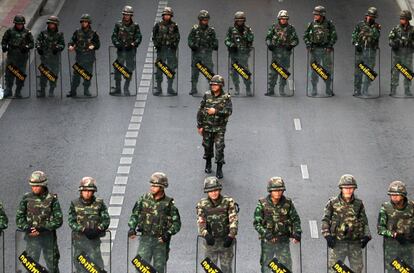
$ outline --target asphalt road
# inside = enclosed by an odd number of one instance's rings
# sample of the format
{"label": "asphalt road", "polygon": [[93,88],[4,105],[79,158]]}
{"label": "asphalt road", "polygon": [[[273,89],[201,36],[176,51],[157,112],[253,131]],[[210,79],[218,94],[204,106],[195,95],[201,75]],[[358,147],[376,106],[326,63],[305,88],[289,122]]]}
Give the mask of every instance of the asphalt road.
{"label": "asphalt road", "polygon": [[[196,23],[199,9],[207,9],[212,16],[211,23],[216,29],[219,40],[219,72],[226,72],[227,55],[223,40],[236,10],[247,11],[247,23],[254,30],[256,53],[256,96],[248,99],[233,98],[234,113],[229,122],[226,144],[224,174],[224,193],[233,196],[240,206],[240,220],[238,240],[238,273],[259,272],[259,241],[252,225],[252,215],[258,199],[266,193],[266,180],[272,176],[282,176],[287,184],[287,195],[293,199],[301,217],[303,232],[303,273],[325,273],[326,257],[326,246],[324,238],[311,238],[309,220],[317,220],[319,229],[324,206],[329,197],[338,194],[337,183],[343,173],[354,174],[359,184],[357,194],[365,203],[373,239],[368,246],[368,272],[382,272],[382,239],[376,235],[376,224],[379,205],[387,199],[386,189],[390,181],[399,179],[407,182],[409,193],[414,190],[410,179],[414,174],[410,163],[414,155],[413,144],[414,127],[410,117],[414,109],[413,101],[393,99],[385,95],[377,100],[361,100],[352,97],[353,79],[353,50],[350,36],[355,24],[361,20],[367,8],[375,3],[379,11],[378,23],[383,24],[381,42],[381,86],[384,95],[389,92],[390,52],[386,38],[392,26],[398,23],[398,5],[393,1],[380,0],[375,2],[354,0],[346,1],[253,1],[241,0],[217,1],[180,0],[167,3],[174,9],[181,34],[179,74],[179,96],[162,98],[149,95],[135,149],[116,237],[113,247],[112,272],[126,272],[126,234],[128,217],[136,199],[149,189],[148,179],[152,172],[162,170],[168,175],[170,182],[167,194],[175,198],[183,223],[181,232],[173,237],[168,272],[187,273],[194,272],[196,227],[195,204],[203,196],[202,183],[204,178],[201,139],[196,132],[195,115],[200,99],[188,96],[190,85],[190,55],[186,39],[192,25]],[[79,23],[80,14],[88,12],[93,16],[93,27],[100,35],[102,46],[97,55],[98,60],[99,98],[90,100],[38,100],[13,101],[0,121],[0,172],[4,189],[0,193],[11,223],[6,235],[6,272],[13,272],[13,231],[18,200],[29,188],[26,181],[32,171],[42,169],[49,175],[50,189],[58,194],[65,216],[65,223],[58,233],[62,264],[61,272],[69,272],[70,247],[69,230],[66,220],[70,200],[76,198],[78,183],[81,177],[90,175],[98,179],[98,195],[109,202],[125,135],[135,102],[134,98],[115,98],[108,95],[108,48],[114,23],[120,16],[120,12],[126,1],[85,1],[74,0],[66,2],[59,14],[67,42]],[[312,8],[319,4],[326,5],[328,18],[334,20],[339,38],[335,50],[335,97],[327,99],[312,99],[305,96],[306,76],[306,56],[302,36],[308,21],[312,20]],[[295,50],[296,96],[291,98],[270,98],[263,96],[266,90],[266,54],[264,40],[266,32],[280,9],[287,9],[301,39],[300,44]],[[134,2],[135,19],[140,25],[144,38],[138,53],[137,71],[140,79],[158,2]],[[308,165],[309,179],[302,179],[301,165]],[[294,130],[294,118],[301,119],[302,131]],[[64,83],[69,82],[66,59],[64,65]]]}

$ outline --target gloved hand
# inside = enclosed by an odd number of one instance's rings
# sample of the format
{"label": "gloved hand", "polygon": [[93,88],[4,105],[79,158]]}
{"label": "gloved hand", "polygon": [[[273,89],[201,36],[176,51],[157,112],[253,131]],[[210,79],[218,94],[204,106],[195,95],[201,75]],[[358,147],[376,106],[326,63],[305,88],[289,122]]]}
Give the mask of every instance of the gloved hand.
{"label": "gloved hand", "polygon": [[39,48],[37,48],[37,51],[39,55],[43,55],[44,53],[43,49]]}
{"label": "gloved hand", "polygon": [[355,45],[355,50],[358,52],[362,52],[363,50],[362,46],[358,45]]}
{"label": "gloved hand", "polygon": [[365,248],[368,243],[371,239],[372,238],[368,236],[364,236],[361,240],[361,247],[362,249]]}
{"label": "gloved hand", "polygon": [[330,248],[334,248],[336,242],[334,237],[331,235],[327,235],[325,238],[327,242],[328,247]]}
{"label": "gloved hand", "polygon": [[23,53],[24,54],[29,52],[29,49],[28,48],[24,46],[25,47],[21,47],[20,49],[21,53]]}
{"label": "gloved hand", "polygon": [[218,45],[214,45],[216,46],[213,46],[213,50],[217,51],[218,49]]}
{"label": "gloved hand", "polygon": [[215,244],[215,240],[213,236],[211,234],[207,233],[204,238],[205,238],[205,239],[207,243],[207,245],[213,246]]}
{"label": "gloved hand", "polygon": [[2,50],[5,54],[8,50],[8,47],[6,46],[2,46]]}
{"label": "gloved hand", "polygon": [[85,229],[83,233],[84,233],[87,238],[91,240],[94,239],[98,238],[100,235],[100,231],[95,229],[91,229],[87,228],[89,229]]}
{"label": "gloved hand", "polygon": [[167,232],[166,234],[165,232],[165,234],[161,236],[162,241],[165,243],[169,242],[171,238],[171,234]]}
{"label": "gloved hand", "polygon": [[398,51],[399,50],[399,46],[395,45],[396,46],[392,46],[392,50],[394,51]]}
{"label": "gloved hand", "polygon": [[266,231],[264,236],[267,241],[271,241],[274,237],[272,233],[273,232],[267,231]]}
{"label": "gloved hand", "polygon": [[55,47],[55,48],[52,49],[52,53],[55,55],[59,53],[59,49]]}
{"label": "gloved hand", "polygon": [[271,44],[267,45],[267,46],[270,51],[273,51],[275,49],[275,45]]}
{"label": "gloved hand", "polygon": [[301,241],[301,234],[299,233],[293,233],[292,235],[292,239],[293,238],[298,241]]}
{"label": "gloved hand", "polygon": [[398,232],[395,236],[395,239],[401,244],[406,244],[408,241],[404,236],[403,234],[399,233]]}
{"label": "gloved hand", "polygon": [[295,47],[291,45],[287,45],[286,48],[286,50],[290,51]]}
{"label": "gloved hand", "polygon": [[35,229],[40,233],[46,232],[50,230],[44,227],[39,227]]}
{"label": "gloved hand", "polygon": [[234,239],[233,237],[227,236],[224,240],[223,246],[226,248],[229,248],[231,246]]}
{"label": "gloved hand", "polygon": [[136,231],[133,229],[129,229],[128,233],[128,237],[135,236],[136,235]]}

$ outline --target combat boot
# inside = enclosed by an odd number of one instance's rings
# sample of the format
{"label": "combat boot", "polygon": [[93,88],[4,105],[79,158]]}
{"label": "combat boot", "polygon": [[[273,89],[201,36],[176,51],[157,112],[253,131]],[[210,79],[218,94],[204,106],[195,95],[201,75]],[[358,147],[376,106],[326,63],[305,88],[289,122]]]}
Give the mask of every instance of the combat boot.
{"label": "combat boot", "polygon": [[158,96],[161,94],[162,94],[162,83],[161,81],[157,81],[154,93],[153,94],[153,95]]}
{"label": "combat boot", "polygon": [[317,84],[316,83],[312,83],[312,87],[311,96],[316,96],[317,94]]}
{"label": "combat boot", "polygon": [[191,86],[191,90],[189,94],[190,95],[194,95],[198,93],[197,86],[196,88],[196,83],[192,82],[191,84],[192,88]]}
{"label": "combat boot", "polygon": [[124,84],[124,95],[126,96],[130,96],[129,86],[130,84],[130,80],[126,80]]}
{"label": "combat boot", "polygon": [[251,90],[251,83],[249,82],[247,83],[246,84],[246,96],[250,96],[249,97],[253,96]]}
{"label": "combat boot", "polygon": [[50,97],[54,97],[54,91],[55,87],[50,86],[49,88],[49,92],[48,96]]}
{"label": "combat boot", "polygon": [[3,97],[6,98],[11,97],[12,95],[12,88],[10,86],[6,86],[6,88],[5,88]]}
{"label": "combat boot", "polygon": [[329,82],[327,82],[326,85],[326,95],[330,96],[334,96],[334,94],[331,87],[331,83]]}
{"label": "combat boot", "polygon": [[36,97],[41,98],[45,97],[45,88],[41,88],[41,89],[37,91],[36,96]]}
{"label": "combat boot", "polygon": [[168,83],[167,93],[171,95],[175,95],[177,94],[175,90],[173,88],[173,80],[170,80],[169,78]]}
{"label": "combat boot", "polygon": [[223,163],[217,163],[216,177],[219,179],[222,179],[223,178],[223,174],[222,169]]}
{"label": "combat boot", "polygon": [[212,171],[212,165],[211,158],[206,158],[205,173],[210,174]]}
{"label": "combat boot", "polygon": [[396,94],[396,92],[397,86],[393,85],[392,84],[390,94],[388,95],[393,96],[397,95]]}
{"label": "combat boot", "polygon": [[269,84],[268,89],[266,94],[265,92],[265,96],[272,96],[274,95],[274,91],[275,85],[273,85]]}
{"label": "combat boot", "polygon": [[91,97],[92,96],[90,92],[89,93],[89,88],[86,88],[85,86],[84,91],[84,96],[89,97]]}
{"label": "combat boot", "polygon": [[121,91],[121,82],[120,80],[116,80],[115,83],[115,88],[111,93],[111,95],[120,95]]}
{"label": "combat boot", "polygon": [[17,86],[15,92],[15,98],[21,99],[22,97],[21,93],[22,87],[23,86]]}
{"label": "combat boot", "polygon": [[240,93],[240,87],[238,82],[236,85],[235,83],[235,95],[239,95]]}
{"label": "combat boot", "polygon": [[284,84],[280,84],[279,87],[279,92],[280,96],[286,96],[285,89],[285,85]]}
{"label": "combat boot", "polygon": [[405,89],[405,95],[408,96],[414,96],[412,94],[409,86],[406,86]]}
{"label": "combat boot", "polygon": [[362,89],[361,95],[362,94],[364,96],[368,96],[369,95],[368,90],[368,84],[363,84]]}

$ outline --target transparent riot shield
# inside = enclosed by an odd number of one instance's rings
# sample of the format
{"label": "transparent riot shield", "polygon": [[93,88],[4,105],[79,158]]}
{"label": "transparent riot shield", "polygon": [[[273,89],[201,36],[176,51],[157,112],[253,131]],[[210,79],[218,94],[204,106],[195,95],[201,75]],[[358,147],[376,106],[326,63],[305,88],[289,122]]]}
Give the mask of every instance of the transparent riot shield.
{"label": "transparent riot shield", "polygon": [[339,273],[343,272],[358,273],[367,273],[367,247],[361,249],[360,241],[350,242],[343,242],[337,241],[333,249],[327,247],[327,273]]}
{"label": "transparent riot shield", "polygon": [[228,91],[232,96],[239,97],[250,97],[254,96],[255,90],[255,51],[254,46],[248,50],[243,50],[229,53],[228,58]]}
{"label": "transparent riot shield", "polygon": [[31,55],[31,49],[28,54],[24,54],[13,52],[3,53],[2,56],[2,86],[4,89],[4,99],[26,99],[31,97],[31,78],[32,68]]}
{"label": "transparent riot shield", "polygon": [[360,98],[376,98],[380,97],[380,49],[364,48],[363,47],[362,51],[355,51],[355,59],[354,82],[354,91],[353,96]]}
{"label": "transparent riot shield", "polygon": [[[384,273],[405,272],[414,272],[414,243],[410,242],[405,243],[401,245],[397,240],[389,238],[385,238],[383,241],[383,257]],[[405,269],[406,271],[402,270]]]}
{"label": "transparent riot shield", "polygon": [[413,90],[412,83],[414,75],[413,68],[413,49],[409,48],[401,48],[397,51],[391,50],[391,83],[390,96],[397,98],[414,98],[413,94]]}
{"label": "transparent riot shield", "polygon": [[143,247],[141,250],[140,245],[144,244],[142,235],[138,235],[133,238],[128,237],[127,242],[127,272],[130,273],[138,272],[159,273],[167,273],[167,264],[165,264],[164,272],[159,272],[151,265],[151,261],[148,261],[144,259],[142,251],[146,252]]}
{"label": "transparent riot shield", "polygon": [[44,96],[55,97],[57,94],[62,99],[63,95],[62,76],[61,51],[55,55],[39,55],[35,50],[35,60],[34,58],[35,66],[36,88],[36,96],[39,97],[46,97]]}
{"label": "transparent riot shield", "polygon": [[111,233],[110,231],[106,231],[89,236],[89,239],[85,234],[78,232],[72,232],[71,247],[72,273],[88,273],[92,272],[103,273],[111,273],[111,251],[112,246]]}
{"label": "transparent riot shield", "polygon": [[[223,240],[216,240],[213,246],[208,246],[203,236],[198,235],[196,245],[196,273],[213,272],[233,273],[237,272],[236,268],[237,246],[237,240],[235,239],[232,245],[228,248],[223,248]],[[217,251],[224,251],[232,253],[233,257],[231,261],[222,260],[219,254],[217,254]],[[213,271],[213,269],[219,270],[221,271]],[[210,269],[212,271],[207,271]]]}
{"label": "transparent riot shield", "polygon": [[176,96],[178,93],[178,59],[179,54],[178,49],[174,50],[170,48],[162,48],[157,51],[154,47],[152,56],[154,65],[154,74],[152,80],[153,96]]}
{"label": "transparent riot shield", "polygon": [[[284,242],[277,242],[273,245],[269,244],[266,246],[269,246],[268,252],[270,261],[266,261],[265,267],[266,265],[270,272],[302,273],[302,258],[301,243],[293,243],[293,241],[286,241]],[[273,255],[273,259],[271,256],[269,255]]]}
{"label": "transparent riot shield", "polygon": [[[72,98],[96,98],[98,95],[98,84],[96,63],[96,59],[94,58],[77,57],[77,53],[74,51],[68,51],[68,56],[69,70],[70,80],[71,86],[68,94],[73,92]],[[81,84],[84,87],[80,88]]]}
{"label": "transparent riot shield", "polygon": [[285,97],[289,97],[294,95],[294,50],[287,50],[283,48],[277,48],[273,51],[267,50],[267,90],[265,94],[266,96]]}
{"label": "transparent riot shield", "polygon": [[16,273],[31,272],[52,273],[58,271],[59,253],[57,247],[56,235],[55,232],[45,231],[37,235],[37,233],[31,233],[19,231],[16,231],[15,238],[15,265]]}
{"label": "transparent riot shield", "polygon": [[4,232],[2,231],[0,231],[0,273],[5,273],[5,258],[4,253],[5,253],[4,236]]}
{"label": "transparent riot shield", "polygon": [[195,97],[199,97],[203,96],[206,91],[210,90],[209,82],[214,75],[218,74],[218,51],[196,52],[192,51],[191,74],[191,86],[190,95]]}
{"label": "transparent riot shield", "polygon": [[323,48],[313,48],[308,51],[307,58],[307,96],[312,97],[330,97],[334,95],[333,91],[334,73],[334,51]]}
{"label": "transparent riot shield", "polygon": [[117,50],[117,48],[113,46],[109,46],[108,50],[109,52],[109,71],[110,95],[117,96],[136,96],[138,87],[136,68],[136,49],[124,50]]}

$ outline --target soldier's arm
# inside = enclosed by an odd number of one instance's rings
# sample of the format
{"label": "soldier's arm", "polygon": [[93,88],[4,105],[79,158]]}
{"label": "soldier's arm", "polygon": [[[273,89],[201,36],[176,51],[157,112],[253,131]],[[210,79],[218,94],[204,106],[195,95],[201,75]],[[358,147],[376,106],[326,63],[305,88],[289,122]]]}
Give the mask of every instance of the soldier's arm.
{"label": "soldier's arm", "polygon": [[249,26],[247,33],[247,38],[246,36],[248,43],[249,41],[250,46],[252,46],[254,39],[254,34],[251,28]]}
{"label": "soldier's arm", "polygon": [[354,29],[352,33],[352,39],[351,41],[353,45],[357,45],[358,41],[358,35],[360,31],[359,28],[360,30],[359,24],[357,24]]}
{"label": "soldier's arm", "polygon": [[393,28],[390,32],[388,37],[389,41],[389,46],[392,47],[396,47],[397,45],[395,38],[396,38],[395,28]]}
{"label": "soldier's arm", "polygon": [[301,225],[301,221],[296,209],[293,202],[292,201],[291,208],[289,214],[290,220],[291,218],[292,228],[292,233],[295,234],[299,234],[299,236],[302,232]]}
{"label": "soldier's arm", "polygon": [[229,236],[234,238],[237,234],[238,230],[238,218],[237,205],[233,199],[231,199],[229,203],[228,209],[229,225]]}
{"label": "soldier's arm", "polygon": [[331,228],[331,222],[333,210],[331,203],[331,200],[329,200],[325,207],[321,225],[321,232],[324,237],[331,235],[330,226]]}
{"label": "soldier's arm", "polygon": [[274,29],[273,25],[268,29],[265,40],[269,46],[272,42],[273,34],[274,33]]}
{"label": "soldier's arm", "polygon": [[259,233],[260,237],[264,237],[265,235],[266,229],[262,223],[263,223],[263,219],[264,215],[263,210],[264,209],[263,204],[259,201],[254,212],[254,217],[253,215],[254,220],[253,221],[253,225],[256,231]]}
{"label": "soldier's arm", "polygon": [[56,195],[52,203],[52,213],[50,219],[47,223],[45,227],[46,228],[50,230],[55,230],[62,226],[63,222],[63,217],[62,212],[59,201],[58,200]]}
{"label": "soldier's arm", "polygon": [[197,128],[202,128],[203,124],[203,119],[205,108],[206,99],[206,95],[204,95],[202,100],[201,100],[199,108],[197,114]]}
{"label": "soldier's arm", "polygon": [[98,227],[100,230],[105,231],[107,230],[110,224],[110,216],[108,212],[108,209],[104,202],[102,202],[101,210],[100,211],[100,215],[101,221]]}
{"label": "soldier's arm", "polygon": [[195,48],[195,44],[194,40],[195,32],[194,28],[192,28],[188,36],[188,45],[190,48],[190,49],[194,50]]}
{"label": "soldier's arm", "polygon": [[304,35],[303,36],[304,42],[307,48],[312,47],[312,44],[310,38],[310,34],[312,26],[312,23],[309,23],[306,30],[305,31]]}
{"label": "soldier's arm", "polygon": [[159,27],[158,23],[156,23],[153,28],[153,32],[152,39],[153,43],[156,48],[159,47],[159,41],[157,40],[157,36],[159,31]]}
{"label": "soldier's arm", "polygon": [[78,38],[77,40],[77,32],[76,30],[73,34],[71,39],[69,43],[69,46],[75,46],[77,42]]}
{"label": "soldier's arm", "polygon": [[122,46],[121,45],[121,44],[118,38],[118,36],[119,28],[118,23],[116,23],[113,30],[111,37],[112,44],[116,47]]}
{"label": "soldier's arm", "polygon": [[181,227],[181,222],[180,215],[178,209],[175,205],[174,201],[170,201],[172,202],[171,208],[171,212],[172,224],[168,231],[169,234],[174,235],[178,233],[180,231]]}
{"label": "soldier's arm", "polygon": [[30,30],[29,30],[26,37],[27,41],[26,42],[27,44],[26,45],[28,49],[33,49],[34,47],[34,38]]}
{"label": "soldier's arm", "polygon": [[224,117],[227,117],[231,115],[232,113],[232,102],[230,97],[231,96],[227,94],[228,98],[226,101],[225,106],[221,109],[217,109],[217,115]]}
{"label": "soldier's arm", "polygon": [[338,38],[337,35],[336,29],[334,24],[330,21],[330,40],[328,45],[329,47],[333,47],[337,41]]}
{"label": "soldier's arm", "polygon": [[10,31],[11,30],[7,29],[2,38],[2,42],[1,43],[3,48],[7,48],[9,44],[10,36]]}
{"label": "soldier's arm", "polygon": [[368,220],[365,209],[364,205],[362,203],[361,208],[361,213],[360,215],[362,223],[364,226],[364,236],[370,237],[370,238],[372,237],[370,231],[369,227]]}
{"label": "soldier's arm", "polygon": [[0,231],[6,229],[8,226],[8,219],[7,215],[6,215],[2,204],[0,202]]}
{"label": "soldier's arm", "polygon": [[140,28],[138,24],[136,24],[136,28],[137,28],[135,33],[134,42],[135,46],[137,47],[141,44],[142,40],[142,34],[140,30]]}
{"label": "soldier's arm", "polygon": [[35,46],[36,48],[40,48],[42,46],[43,36],[43,32],[40,32],[37,37],[35,42]]}
{"label": "soldier's arm", "polygon": [[198,231],[199,235],[203,236],[207,236],[205,235],[208,234],[206,219],[205,214],[200,201],[197,205],[196,209],[197,217],[197,221]]}
{"label": "soldier's arm", "polygon": [[56,45],[56,49],[60,51],[64,51],[63,50],[65,47],[64,33],[63,35],[62,31],[58,37],[58,40]]}
{"label": "soldier's arm", "polygon": [[132,229],[136,229],[139,221],[139,215],[141,211],[141,206],[142,196],[135,204],[131,214],[130,218],[128,222],[128,226]]}
{"label": "soldier's arm", "polygon": [[68,222],[69,226],[72,230],[76,232],[80,232],[83,230],[83,226],[81,225],[77,222],[77,217],[75,208],[73,203],[72,201],[69,210]]}
{"label": "soldier's arm", "polygon": [[16,224],[17,228],[23,231],[25,231],[29,229],[30,227],[27,221],[26,214],[27,216],[27,203],[25,195],[20,202],[16,213]]}
{"label": "soldier's arm", "polygon": [[382,205],[379,212],[377,226],[377,231],[379,235],[390,238],[393,237],[393,231],[389,230],[387,227],[388,220],[388,216],[385,209],[383,205]]}
{"label": "soldier's arm", "polygon": [[212,41],[213,39],[212,46],[213,50],[218,50],[218,41],[215,30],[214,29],[213,27],[212,29]]}
{"label": "soldier's arm", "polygon": [[229,48],[234,46],[234,41],[233,43],[231,29],[230,27],[227,32],[227,34],[225,38],[225,42],[224,40],[225,45]]}
{"label": "soldier's arm", "polygon": [[296,47],[299,43],[299,39],[296,31],[294,27],[292,25],[291,27],[292,31],[291,32],[291,45],[292,47]]}
{"label": "soldier's arm", "polygon": [[96,33],[98,32],[94,32],[93,38],[92,39],[92,43],[94,46],[94,50],[98,50],[100,47],[100,39],[98,34]]}

